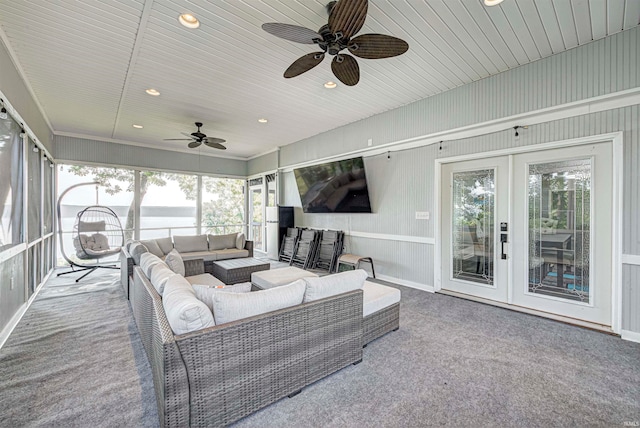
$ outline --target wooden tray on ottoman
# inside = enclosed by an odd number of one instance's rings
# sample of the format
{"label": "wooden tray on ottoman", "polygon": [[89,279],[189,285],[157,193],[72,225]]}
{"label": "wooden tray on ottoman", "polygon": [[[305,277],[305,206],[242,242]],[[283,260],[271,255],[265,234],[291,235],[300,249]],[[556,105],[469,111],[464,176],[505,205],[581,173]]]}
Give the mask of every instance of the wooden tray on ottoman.
{"label": "wooden tray on ottoman", "polygon": [[240,258],[213,262],[213,275],[219,279],[224,283],[228,285],[244,282],[250,282],[251,278],[251,273],[270,269],[270,263],[253,258]]}

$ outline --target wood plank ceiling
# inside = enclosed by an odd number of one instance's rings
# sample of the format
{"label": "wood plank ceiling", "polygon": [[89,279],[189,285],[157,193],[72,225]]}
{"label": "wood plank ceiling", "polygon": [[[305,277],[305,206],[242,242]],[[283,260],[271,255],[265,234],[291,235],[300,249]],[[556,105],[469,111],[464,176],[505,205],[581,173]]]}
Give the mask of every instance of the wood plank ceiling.
{"label": "wood plank ceiling", "polygon": [[[0,35],[55,133],[187,152],[186,142],[162,141],[195,131],[194,121],[203,121],[206,135],[227,139],[227,152],[204,148],[201,153],[247,158],[305,138],[604,37],[637,26],[640,20],[640,0],[506,0],[498,6],[487,7],[479,0],[370,0],[368,18],[359,34],[378,33],[393,35],[408,41],[410,51],[399,57],[380,60],[360,60],[361,82],[354,87],[323,88],[324,82],[335,81],[328,59],[311,71],[292,79],[284,79],[282,73],[295,59],[318,48],[278,39],[260,29],[264,22],[281,22],[304,26],[316,30],[327,21],[324,0],[55,0],[0,0]],[[193,31],[179,25],[177,17],[186,11],[196,15],[202,25]],[[144,91],[155,87],[162,95],[153,98]],[[268,118],[268,124],[259,124],[257,118]],[[132,124],[142,124],[144,129],[134,129]]]}

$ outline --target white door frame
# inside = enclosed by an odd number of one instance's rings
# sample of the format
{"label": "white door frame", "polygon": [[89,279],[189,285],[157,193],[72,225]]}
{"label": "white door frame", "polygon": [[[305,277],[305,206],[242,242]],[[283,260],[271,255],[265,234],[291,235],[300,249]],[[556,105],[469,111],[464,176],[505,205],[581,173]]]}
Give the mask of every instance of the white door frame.
{"label": "white door frame", "polygon": [[[441,209],[442,188],[441,184],[442,164],[498,156],[504,156],[535,151],[584,145],[602,142],[611,142],[613,153],[612,177],[613,191],[611,240],[612,238],[612,268],[611,279],[612,289],[611,328],[614,333],[620,334],[621,328],[621,288],[622,266],[621,260],[622,252],[622,222],[623,200],[623,132],[616,132],[572,139],[497,150],[489,152],[482,152],[437,159],[435,161],[434,193],[435,197],[434,208],[435,241],[434,256],[434,291],[439,292],[442,287],[442,221],[440,213]],[[511,309],[550,317],[548,313],[513,306],[496,304]],[[510,259],[508,270],[509,290],[513,282],[513,274],[512,263]],[[559,316],[554,316],[550,318],[581,324],[575,320]],[[507,302],[511,303],[511,291]],[[486,303],[497,304],[487,299]],[[514,173],[510,170],[510,179]]]}

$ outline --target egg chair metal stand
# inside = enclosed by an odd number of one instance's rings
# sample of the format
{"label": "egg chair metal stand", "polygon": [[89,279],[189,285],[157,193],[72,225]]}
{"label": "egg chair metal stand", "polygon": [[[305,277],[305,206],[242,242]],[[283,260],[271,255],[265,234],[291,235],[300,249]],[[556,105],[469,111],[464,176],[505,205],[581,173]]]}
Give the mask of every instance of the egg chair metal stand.
{"label": "egg chair metal stand", "polygon": [[[87,260],[87,265],[69,257],[65,249],[62,226],[61,206],[64,196],[70,191],[81,186],[93,185],[98,186],[95,182],[75,184],[65,190],[60,196],[57,204],[58,228],[60,247],[64,259],[69,263],[71,270],[66,272],[59,273],[58,276],[85,271],[87,272],[74,281],[78,282],[99,268],[110,269],[119,269],[120,267],[114,264],[101,264],[99,260],[119,253],[124,243],[124,231],[117,215],[111,208],[99,205],[88,206],[79,211],[76,216],[72,233],[76,259]],[[89,260],[96,260],[98,264],[89,264]]]}

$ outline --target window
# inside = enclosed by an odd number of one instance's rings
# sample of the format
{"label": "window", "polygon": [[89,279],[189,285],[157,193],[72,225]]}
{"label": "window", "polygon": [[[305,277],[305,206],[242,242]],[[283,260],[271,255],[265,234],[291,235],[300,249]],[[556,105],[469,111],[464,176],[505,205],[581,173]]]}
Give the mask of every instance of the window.
{"label": "window", "polygon": [[[133,237],[134,221],[134,171],[125,169],[74,165],[61,165],[58,174],[58,198],[72,186],[84,183],[88,184],[69,190],[62,198],[60,206],[63,243],[58,242],[58,246],[63,245],[67,256],[72,256],[75,252],[73,242],[73,227],[78,213],[83,209],[92,205],[104,205],[112,209],[118,217],[127,237]],[[57,256],[57,263],[62,266],[65,262],[60,251]],[[96,180],[100,185],[92,185]]]}
{"label": "window", "polygon": [[191,175],[149,171],[141,171],[140,176],[140,198],[141,202],[140,217],[140,239],[147,239],[176,235],[192,235],[197,233],[196,223],[197,211],[196,201],[197,197],[197,176]]}
{"label": "window", "polygon": [[223,178],[202,177],[202,233],[207,233],[217,235],[243,231],[244,223],[244,180]]}
{"label": "window", "polygon": [[13,119],[9,118],[0,121],[0,219],[0,251],[24,242],[23,227],[23,149],[22,138],[20,137],[21,129]]}

